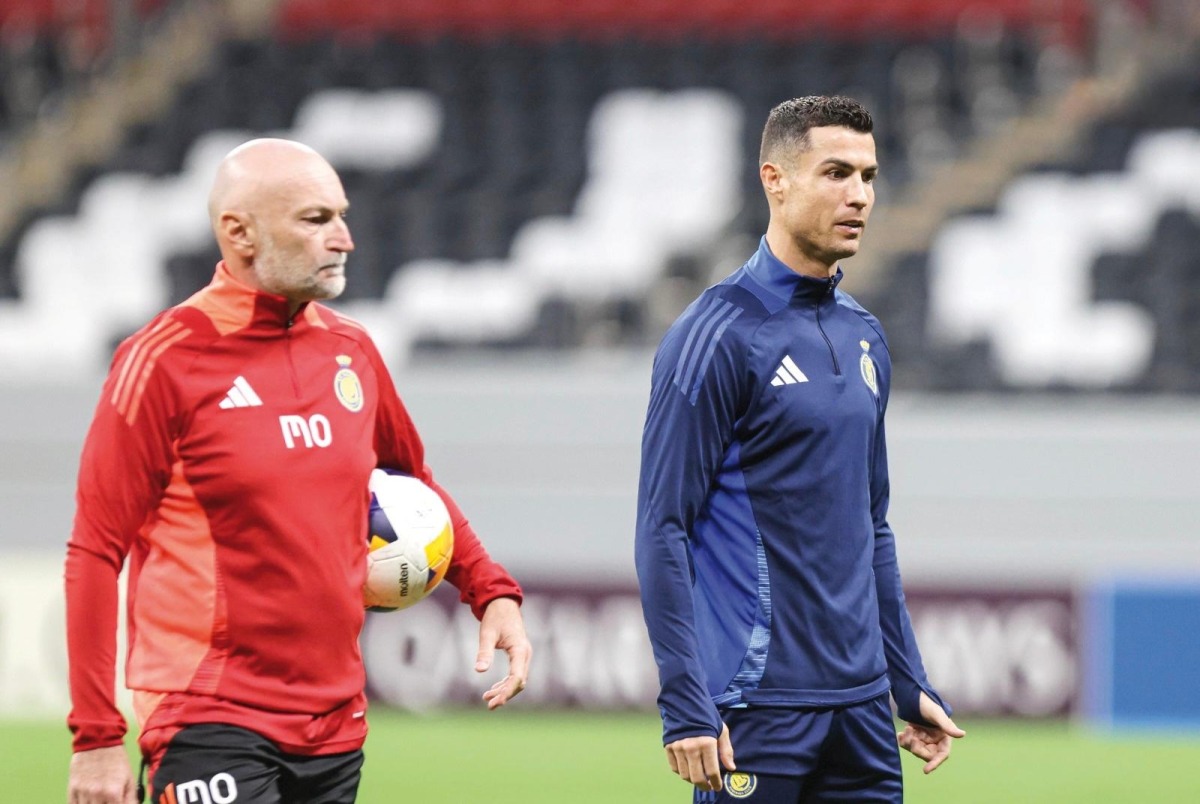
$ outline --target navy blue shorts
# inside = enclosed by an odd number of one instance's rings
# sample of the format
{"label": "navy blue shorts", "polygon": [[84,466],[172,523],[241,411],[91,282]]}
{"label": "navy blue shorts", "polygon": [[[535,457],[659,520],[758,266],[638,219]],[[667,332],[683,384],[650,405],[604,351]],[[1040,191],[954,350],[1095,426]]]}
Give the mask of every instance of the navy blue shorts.
{"label": "navy blue shorts", "polygon": [[709,804],[744,801],[760,804],[815,804],[827,802],[900,804],[903,800],[900,758],[888,693],[866,702],[841,708],[801,709],[751,708],[725,710],[721,713],[729,729],[738,771],[724,774],[724,789],[719,793],[694,792],[694,804]]}
{"label": "navy blue shorts", "polygon": [[183,728],[172,738],[164,751],[151,780],[151,804],[354,804],[364,758],[361,750],[337,754],[308,756],[283,753],[273,742],[249,730],[220,724],[202,724]]}

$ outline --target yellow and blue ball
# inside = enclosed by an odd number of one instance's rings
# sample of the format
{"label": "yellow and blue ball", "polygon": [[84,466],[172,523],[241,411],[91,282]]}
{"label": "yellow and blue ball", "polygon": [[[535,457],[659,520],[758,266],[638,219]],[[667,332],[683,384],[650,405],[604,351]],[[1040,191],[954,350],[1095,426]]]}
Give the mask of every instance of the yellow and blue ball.
{"label": "yellow and blue ball", "polygon": [[370,500],[367,540],[369,548],[367,578],[363,588],[364,606],[373,611],[392,611],[408,607],[422,600],[443,580],[450,565],[453,552],[454,536],[450,514],[440,496],[420,479],[393,470],[373,469],[369,482]]}

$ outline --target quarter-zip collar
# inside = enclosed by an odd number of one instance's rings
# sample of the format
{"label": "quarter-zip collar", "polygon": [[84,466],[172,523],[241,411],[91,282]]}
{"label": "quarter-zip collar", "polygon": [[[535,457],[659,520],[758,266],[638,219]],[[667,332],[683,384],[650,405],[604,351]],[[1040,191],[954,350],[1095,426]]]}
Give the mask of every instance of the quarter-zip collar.
{"label": "quarter-zip collar", "polygon": [[831,294],[843,277],[843,273],[839,265],[834,275],[826,280],[800,274],[790,268],[779,260],[771,251],[764,235],[758,249],[748,262],[745,268],[752,278],[782,302],[801,301],[816,302]]}
{"label": "quarter-zip collar", "polygon": [[184,305],[202,308],[221,332],[227,333],[234,331],[249,331],[274,335],[305,322],[308,303],[302,303],[294,315],[290,314],[290,301],[285,297],[259,290],[240,281],[232,275],[225,262],[221,261],[217,264],[212,283],[185,301]]}

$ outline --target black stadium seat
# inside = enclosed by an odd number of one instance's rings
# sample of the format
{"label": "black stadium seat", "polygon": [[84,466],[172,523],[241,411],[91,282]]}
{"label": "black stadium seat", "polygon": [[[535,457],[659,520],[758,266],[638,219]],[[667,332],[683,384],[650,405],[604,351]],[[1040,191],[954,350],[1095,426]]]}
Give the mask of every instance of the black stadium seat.
{"label": "black stadium seat", "polygon": [[[877,117],[877,142],[889,200],[925,176],[925,160],[961,153],[1006,102],[1018,110],[1038,92],[1040,52],[1048,40],[1014,4],[1004,4],[1011,23],[994,31],[985,24],[951,24],[966,1],[914,2],[896,6],[854,2],[855,14],[841,14],[812,0],[771,0],[750,8],[717,0],[691,4],[664,2],[645,8],[599,0],[569,7],[526,0],[505,11],[502,3],[480,0],[469,15],[463,3],[375,4],[362,0],[337,6],[313,0],[285,2],[279,37],[223,42],[212,71],[184,87],[170,110],[156,121],[133,127],[105,170],[169,176],[181,171],[191,147],[207,133],[223,130],[287,131],[305,100],[327,89],[389,90],[405,87],[432,93],[444,115],[434,151],[423,164],[375,168],[361,165],[342,167],[357,245],[350,298],[379,298],[403,266],[420,260],[504,260],[522,226],[535,218],[570,215],[588,176],[588,130],[597,101],[618,89],[725,89],[743,108],[740,180],[745,203],[723,235],[756,237],[766,225],[767,211],[755,171],[760,125],[773,103],[810,93],[851,93],[865,99]],[[967,344],[961,354],[927,343],[928,256],[914,253],[899,260],[863,298],[887,323],[896,358],[921,385],[971,390],[998,385],[983,345]],[[1106,253],[1094,265],[1096,299],[1133,297],[1179,327],[1180,337],[1162,340],[1154,361],[1158,374],[1194,364],[1196,287],[1195,219],[1172,210],[1159,222],[1152,283],[1133,287],[1125,274],[1131,255]],[[1156,82],[1149,92],[1094,126],[1071,164],[1042,167],[1081,175],[1123,169],[1132,147],[1147,129],[1200,125],[1200,61],[1199,57]],[[521,342],[570,347],[592,313],[564,310],[570,299],[544,299],[541,324],[554,334],[529,333]],[[168,260],[173,300],[183,299],[209,278],[214,252],[208,246]],[[653,341],[659,333],[646,331],[637,298],[615,299],[610,319],[629,330],[617,340]],[[19,294],[12,270],[21,231],[0,245],[0,297]],[[1063,3],[1062,38],[1077,39],[1087,31],[1081,3]],[[978,105],[982,80],[999,93],[1000,105],[989,110]],[[6,96],[0,98],[0,127],[15,114]],[[80,201],[78,192],[60,206],[69,210]],[[1148,297],[1156,287],[1171,298]]]}

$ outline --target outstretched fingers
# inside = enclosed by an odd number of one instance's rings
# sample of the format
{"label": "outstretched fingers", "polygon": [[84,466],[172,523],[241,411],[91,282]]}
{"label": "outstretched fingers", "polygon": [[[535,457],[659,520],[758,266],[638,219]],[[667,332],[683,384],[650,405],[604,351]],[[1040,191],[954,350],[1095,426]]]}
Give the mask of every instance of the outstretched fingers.
{"label": "outstretched fingers", "polygon": [[485,672],[491,667],[495,649],[499,648],[506,652],[509,668],[507,675],[484,692],[482,697],[490,710],[501,707],[526,688],[532,655],[532,646],[526,634],[519,606],[516,601],[509,598],[499,598],[488,604],[481,621],[475,668],[477,672]]}

